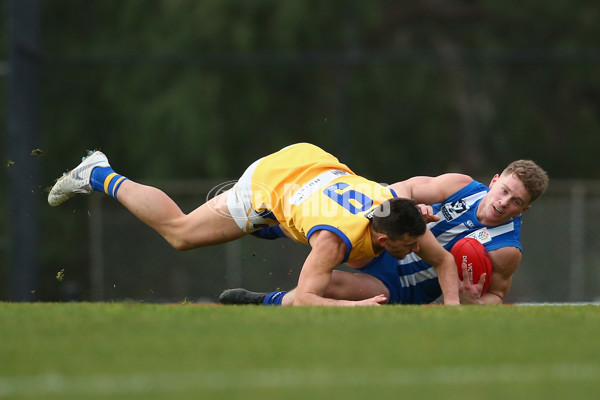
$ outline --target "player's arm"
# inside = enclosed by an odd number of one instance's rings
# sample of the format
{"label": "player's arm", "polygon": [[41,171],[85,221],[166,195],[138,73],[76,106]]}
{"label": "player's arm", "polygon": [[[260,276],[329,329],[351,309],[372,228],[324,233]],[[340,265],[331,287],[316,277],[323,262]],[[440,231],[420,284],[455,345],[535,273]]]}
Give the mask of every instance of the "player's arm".
{"label": "player's arm", "polygon": [[414,199],[417,203],[430,204],[434,204],[442,202],[450,196],[470,183],[474,180],[466,175],[453,173],[449,173],[433,177],[419,176],[395,183],[388,186],[400,197]]}
{"label": "player's arm", "polygon": [[481,296],[481,301],[485,304],[502,304],[510,288],[513,275],[520,263],[522,256],[521,251],[515,247],[506,247],[491,251],[488,254],[492,262],[493,267],[491,283],[486,293]]}
{"label": "player's arm", "polygon": [[435,268],[444,299],[444,304],[449,305],[455,305],[460,304],[459,297],[459,281],[456,264],[452,255],[439,244],[432,233],[428,229],[425,233],[419,240],[419,251],[416,252],[423,260]]}
{"label": "player's arm", "polygon": [[310,244],[312,248],[302,268],[300,275],[293,305],[327,305],[344,306],[367,305],[377,305],[388,300],[382,295],[360,301],[335,300],[324,297],[328,286],[330,282],[333,269],[343,262],[347,250],[347,246],[339,236],[327,230],[321,230],[314,233],[310,239]]}

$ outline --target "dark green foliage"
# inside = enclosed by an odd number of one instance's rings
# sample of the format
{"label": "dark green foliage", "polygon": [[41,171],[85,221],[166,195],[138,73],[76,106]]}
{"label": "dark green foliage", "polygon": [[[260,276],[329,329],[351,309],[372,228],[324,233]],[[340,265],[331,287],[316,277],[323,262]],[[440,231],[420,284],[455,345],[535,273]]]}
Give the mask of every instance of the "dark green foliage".
{"label": "dark green foliage", "polygon": [[[44,85],[44,144],[47,154],[76,155],[86,146],[104,147],[132,175],[154,178],[237,177],[253,159],[296,141],[312,141],[335,153],[360,172],[388,182],[417,174],[437,174],[451,169],[487,175],[515,157],[534,157],[555,177],[598,177],[598,169],[590,169],[581,145],[598,143],[599,50],[594,39],[598,36],[600,9],[594,1],[560,2],[540,6],[539,2],[482,2],[303,1],[90,1],[43,1]],[[152,152],[153,162],[144,162]]]}

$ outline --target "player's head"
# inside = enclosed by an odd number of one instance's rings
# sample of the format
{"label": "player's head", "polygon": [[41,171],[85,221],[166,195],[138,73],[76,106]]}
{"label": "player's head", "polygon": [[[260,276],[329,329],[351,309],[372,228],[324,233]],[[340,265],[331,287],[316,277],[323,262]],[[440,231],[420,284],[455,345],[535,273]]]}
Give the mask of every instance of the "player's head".
{"label": "player's head", "polygon": [[502,173],[501,176],[513,176],[517,178],[522,182],[530,197],[528,204],[530,204],[542,195],[546,190],[548,186],[549,180],[546,172],[534,162],[530,160],[518,160],[509,164]]}
{"label": "player's head", "polygon": [[481,202],[478,208],[477,215],[481,222],[492,226],[496,226],[507,222],[519,216],[525,211],[530,208],[532,202],[544,193],[548,185],[548,178],[546,173],[532,161],[526,160],[519,160],[509,164],[500,175],[495,175],[490,184],[490,191]]}
{"label": "player's head", "polygon": [[387,251],[396,258],[401,259],[412,252],[418,251],[418,239],[426,232],[426,224],[420,211],[413,200],[402,198],[395,198],[386,201],[380,205],[374,210],[372,227],[375,234],[377,235],[376,240],[377,245]]}
{"label": "player's head", "polygon": [[420,211],[413,200],[402,198],[393,198],[384,202],[374,210],[373,219],[373,228],[376,232],[385,234],[392,239],[396,240],[407,234],[410,236],[421,236],[425,233],[426,225],[422,215]]}

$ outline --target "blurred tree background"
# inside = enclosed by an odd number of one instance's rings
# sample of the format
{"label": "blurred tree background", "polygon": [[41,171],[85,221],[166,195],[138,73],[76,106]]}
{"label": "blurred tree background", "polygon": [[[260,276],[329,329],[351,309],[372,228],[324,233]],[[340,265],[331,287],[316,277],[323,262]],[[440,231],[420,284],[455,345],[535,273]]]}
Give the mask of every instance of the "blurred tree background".
{"label": "blurred tree background", "polygon": [[[54,300],[61,298],[53,285],[57,269],[68,268],[73,279],[86,280],[88,218],[71,218],[75,209],[85,213],[84,202],[55,210],[47,206],[45,190],[62,171],[75,165],[86,149],[100,148],[108,154],[115,169],[133,179],[149,181],[180,179],[236,179],[253,160],[294,142],[308,141],[327,149],[360,174],[381,182],[394,182],[415,175],[434,175],[451,171],[487,178],[516,158],[536,159],[554,179],[599,179],[600,173],[594,162],[600,143],[600,3],[596,0],[578,0],[553,2],[490,0],[473,1],[311,0],[41,0],[40,119],[39,147],[46,155],[36,158],[43,186],[31,188],[39,204],[41,221],[40,280],[31,299]],[[8,299],[10,276],[10,228],[7,218],[1,218],[0,299]],[[4,150],[1,178],[5,183],[9,165],[16,155]],[[7,185],[0,185],[2,216],[8,215]],[[5,91],[8,68],[2,63],[0,86]],[[2,98],[1,118],[6,127],[6,97]],[[6,56],[6,41],[0,48]]]}

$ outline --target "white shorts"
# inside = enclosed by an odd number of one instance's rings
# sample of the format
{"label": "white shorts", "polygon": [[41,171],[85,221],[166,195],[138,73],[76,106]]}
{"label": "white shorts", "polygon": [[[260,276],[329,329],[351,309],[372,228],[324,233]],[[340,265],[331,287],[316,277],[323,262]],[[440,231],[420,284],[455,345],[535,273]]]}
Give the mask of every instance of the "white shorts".
{"label": "white shorts", "polygon": [[227,206],[230,214],[242,231],[250,233],[266,226],[273,226],[279,224],[270,211],[259,212],[254,209],[252,203],[252,189],[251,184],[252,180],[252,176],[258,164],[263,159],[261,158],[249,166],[240,178],[230,190],[227,195]]}

